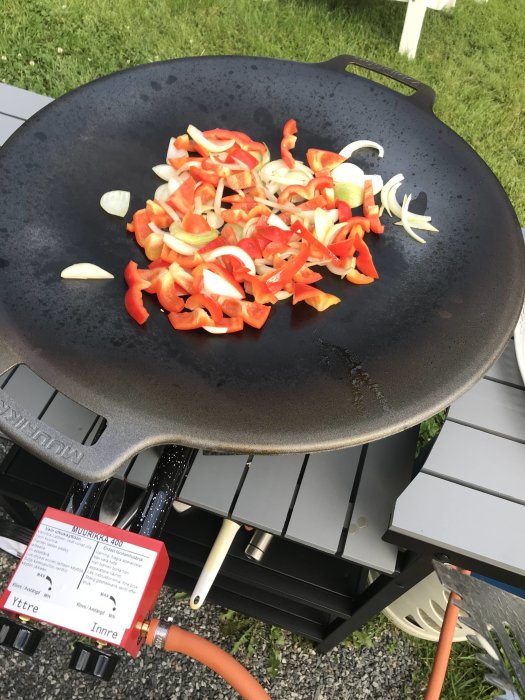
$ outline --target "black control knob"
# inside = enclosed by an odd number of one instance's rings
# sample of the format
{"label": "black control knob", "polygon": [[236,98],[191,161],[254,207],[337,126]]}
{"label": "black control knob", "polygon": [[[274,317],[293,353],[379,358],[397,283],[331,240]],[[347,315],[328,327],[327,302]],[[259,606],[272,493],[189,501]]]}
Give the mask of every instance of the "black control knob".
{"label": "black control knob", "polygon": [[109,681],[111,678],[119,659],[117,655],[103,648],[99,648],[82,642],[76,642],[74,645],[74,650],[70,661],[69,668],[75,670],[102,680]]}
{"label": "black control knob", "polygon": [[43,631],[37,629],[21,621],[4,617],[0,617],[0,645],[14,650],[29,656],[33,655],[37,648],[43,635]]}

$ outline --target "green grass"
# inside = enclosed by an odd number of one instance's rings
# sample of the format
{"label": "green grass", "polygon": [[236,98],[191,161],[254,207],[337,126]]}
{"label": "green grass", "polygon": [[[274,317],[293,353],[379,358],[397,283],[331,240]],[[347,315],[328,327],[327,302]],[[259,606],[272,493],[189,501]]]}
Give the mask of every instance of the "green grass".
{"label": "green grass", "polygon": [[342,53],[358,54],[404,72],[431,85],[437,92],[436,114],[471,144],[498,175],[521,219],[525,223],[524,171],[525,167],[525,122],[523,106],[525,99],[525,14],[522,0],[493,0],[479,5],[472,0],[460,0],[452,13],[427,11],[416,61],[410,61],[396,53],[404,18],[405,5],[387,0],[197,0],[89,0],[2,0],[0,22],[0,80],[56,97],[89,80],[125,67],[155,60],[194,55],[231,54],[260,55],[307,61],[321,61]]}

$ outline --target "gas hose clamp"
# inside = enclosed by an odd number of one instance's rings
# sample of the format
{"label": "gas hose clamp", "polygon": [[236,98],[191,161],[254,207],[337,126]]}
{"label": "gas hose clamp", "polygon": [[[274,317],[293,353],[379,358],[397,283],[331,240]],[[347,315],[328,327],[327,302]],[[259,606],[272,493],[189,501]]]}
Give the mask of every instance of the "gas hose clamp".
{"label": "gas hose clamp", "polygon": [[168,632],[171,626],[171,623],[165,620],[161,619],[158,623],[157,627],[154,634],[154,638],[153,645],[157,648],[164,649],[165,644]]}

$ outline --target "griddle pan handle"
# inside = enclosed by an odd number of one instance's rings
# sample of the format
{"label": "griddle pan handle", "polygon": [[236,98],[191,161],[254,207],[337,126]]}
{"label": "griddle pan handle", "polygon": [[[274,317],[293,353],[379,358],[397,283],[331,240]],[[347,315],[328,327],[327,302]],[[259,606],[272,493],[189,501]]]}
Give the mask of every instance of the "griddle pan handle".
{"label": "griddle pan handle", "polygon": [[405,75],[397,71],[383,66],[372,61],[351,55],[340,55],[318,65],[336,71],[345,72],[348,65],[355,65],[375,72],[385,76],[403,84],[415,90],[414,94],[407,96],[407,99],[428,111],[432,112],[436,96],[434,90],[429,86],[415,79]]}
{"label": "griddle pan handle", "polygon": [[0,388],[0,431],[24,449],[43,461],[74,477],[83,481],[96,482],[108,479],[117,471],[120,466],[144,449],[151,446],[151,441],[141,430],[139,424],[127,419],[123,422],[108,419],[105,429],[97,442],[92,445],[84,445],[64,435],[39,419],[33,414],[21,406],[4,390]]}

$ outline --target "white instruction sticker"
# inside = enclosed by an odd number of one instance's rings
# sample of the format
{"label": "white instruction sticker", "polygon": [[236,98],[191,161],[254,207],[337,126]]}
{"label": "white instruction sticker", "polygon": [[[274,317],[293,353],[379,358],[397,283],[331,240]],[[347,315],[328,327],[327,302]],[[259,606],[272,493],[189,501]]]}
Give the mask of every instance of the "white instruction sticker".
{"label": "white instruction sticker", "polygon": [[85,528],[44,517],[33,538],[8,587],[9,595],[3,607],[20,615],[25,615],[118,645],[127,629],[131,626],[156,559],[156,552]]}

